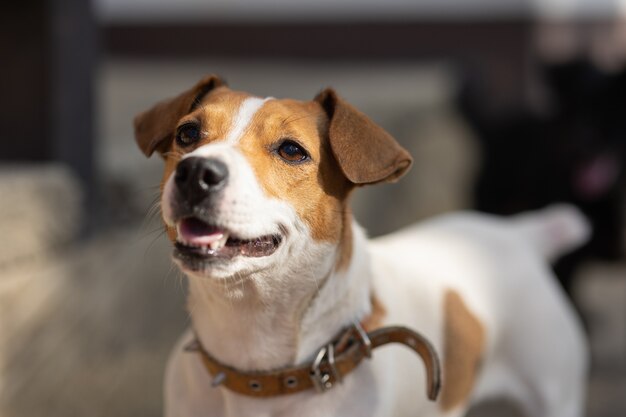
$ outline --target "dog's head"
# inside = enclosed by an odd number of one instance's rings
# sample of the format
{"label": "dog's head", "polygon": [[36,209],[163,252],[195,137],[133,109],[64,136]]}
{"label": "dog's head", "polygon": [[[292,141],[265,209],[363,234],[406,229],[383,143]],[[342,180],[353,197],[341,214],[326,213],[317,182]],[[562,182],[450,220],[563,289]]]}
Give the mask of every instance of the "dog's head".
{"label": "dog's head", "polygon": [[289,269],[307,267],[324,259],[331,259],[338,269],[349,260],[351,248],[350,217],[347,202],[351,190],[358,185],[395,181],[406,172],[412,162],[410,156],[389,134],[340,98],[330,89],[323,90],[314,100],[306,102],[286,99],[264,99],[230,89],[217,76],[207,76],[190,89],[172,99],[160,103],[135,117],[135,136],[140,149],[148,156],[157,151],[165,161],[161,202],[162,214],[170,239],[176,243],[175,260],[187,274],[222,279],[274,268]]}

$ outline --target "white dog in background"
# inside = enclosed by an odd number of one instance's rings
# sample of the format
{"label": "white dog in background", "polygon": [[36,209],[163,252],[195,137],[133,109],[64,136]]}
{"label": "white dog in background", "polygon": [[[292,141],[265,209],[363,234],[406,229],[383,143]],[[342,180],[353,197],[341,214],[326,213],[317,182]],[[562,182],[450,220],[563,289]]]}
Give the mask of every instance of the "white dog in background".
{"label": "white dog in background", "polygon": [[[183,336],[168,365],[165,388],[166,416],[179,417],[299,416],[304,417],[462,416],[477,400],[500,395],[517,400],[529,417],[578,417],[583,416],[587,365],[586,343],[574,312],[552,277],[547,261],[583,243],[589,234],[587,224],[574,208],[561,206],[509,219],[467,213],[444,216],[369,242],[350,214],[349,197],[356,186],[395,181],[410,167],[411,157],[382,129],[327,88],[310,102],[258,97],[228,89],[216,76],[208,76],[189,90],[142,113],[135,119],[136,141],[147,156],[158,150],[165,162],[161,206],[169,237],[175,244],[175,261],[189,279],[189,308],[193,328]],[[390,346],[373,352],[371,360],[365,360],[373,347],[390,342],[401,342],[421,355],[424,365],[410,349]],[[434,401],[438,391],[440,361],[442,370],[440,396]]]}

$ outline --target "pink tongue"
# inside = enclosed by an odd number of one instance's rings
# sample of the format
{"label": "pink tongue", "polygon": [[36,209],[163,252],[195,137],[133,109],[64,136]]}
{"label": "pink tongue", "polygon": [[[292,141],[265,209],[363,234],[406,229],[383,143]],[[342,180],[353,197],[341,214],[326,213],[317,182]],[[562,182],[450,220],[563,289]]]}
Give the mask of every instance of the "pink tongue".
{"label": "pink tongue", "polygon": [[186,218],[181,220],[178,226],[178,234],[179,240],[183,243],[192,244],[202,246],[206,246],[224,237],[224,231],[213,226],[211,226],[196,218]]}

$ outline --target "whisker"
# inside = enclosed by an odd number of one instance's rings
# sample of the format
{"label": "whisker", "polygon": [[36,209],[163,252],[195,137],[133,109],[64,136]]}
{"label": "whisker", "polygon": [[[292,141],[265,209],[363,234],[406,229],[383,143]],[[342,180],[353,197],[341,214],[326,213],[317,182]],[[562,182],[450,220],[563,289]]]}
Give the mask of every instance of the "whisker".
{"label": "whisker", "polygon": [[[174,262],[170,262],[170,265],[168,270],[165,276],[164,277],[163,285],[165,286],[169,280],[172,276],[177,277],[180,272],[180,271],[175,269],[175,265]],[[172,273],[175,272],[175,274]]]}
{"label": "whisker", "polygon": [[139,229],[144,230],[154,219],[161,212],[160,203],[160,194],[157,194],[152,200],[148,209],[144,217]]}
{"label": "whisker", "polygon": [[142,232],[142,233],[138,238],[138,239],[142,239],[146,238],[155,233],[158,232],[164,233],[164,231],[163,226],[160,226],[158,227],[146,232]]}
{"label": "whisker", "polygon": [[147,222],[153,220],[154,217],[158,214],[160,214],[160,203],[161,202],[157,201],[153,203],[152,204],[152,205],[148,210],[145,216],[144,217],[144,221]]}
{"label": "whisker", "polygon": [[147,260],[148,253],[159,238],[160,238],[167,232],[164,230],[162,230],[161,233],[160,233],[153,239],[145,250],[143,256],[143,261],[146,262]]}

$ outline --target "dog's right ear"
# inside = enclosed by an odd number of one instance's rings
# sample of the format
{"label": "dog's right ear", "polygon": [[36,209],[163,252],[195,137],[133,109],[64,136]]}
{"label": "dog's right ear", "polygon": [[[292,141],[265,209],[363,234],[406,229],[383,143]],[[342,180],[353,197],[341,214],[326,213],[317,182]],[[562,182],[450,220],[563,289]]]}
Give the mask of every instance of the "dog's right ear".
{"label": "dog's right ear", "polygon": [[155,150],[162,152],[166,150],[174,135],[174,130],[180,118],[194,109],[200,102],[205,95],[215,88],[225,85],[225,82],[215,75],[208,75],[203,78],[192,88],[171,99],[160,102],[155,105],[151,108],[137,115],[134,119],[134,128],[135,138],[138,145],[145,155],[149,157]]}

